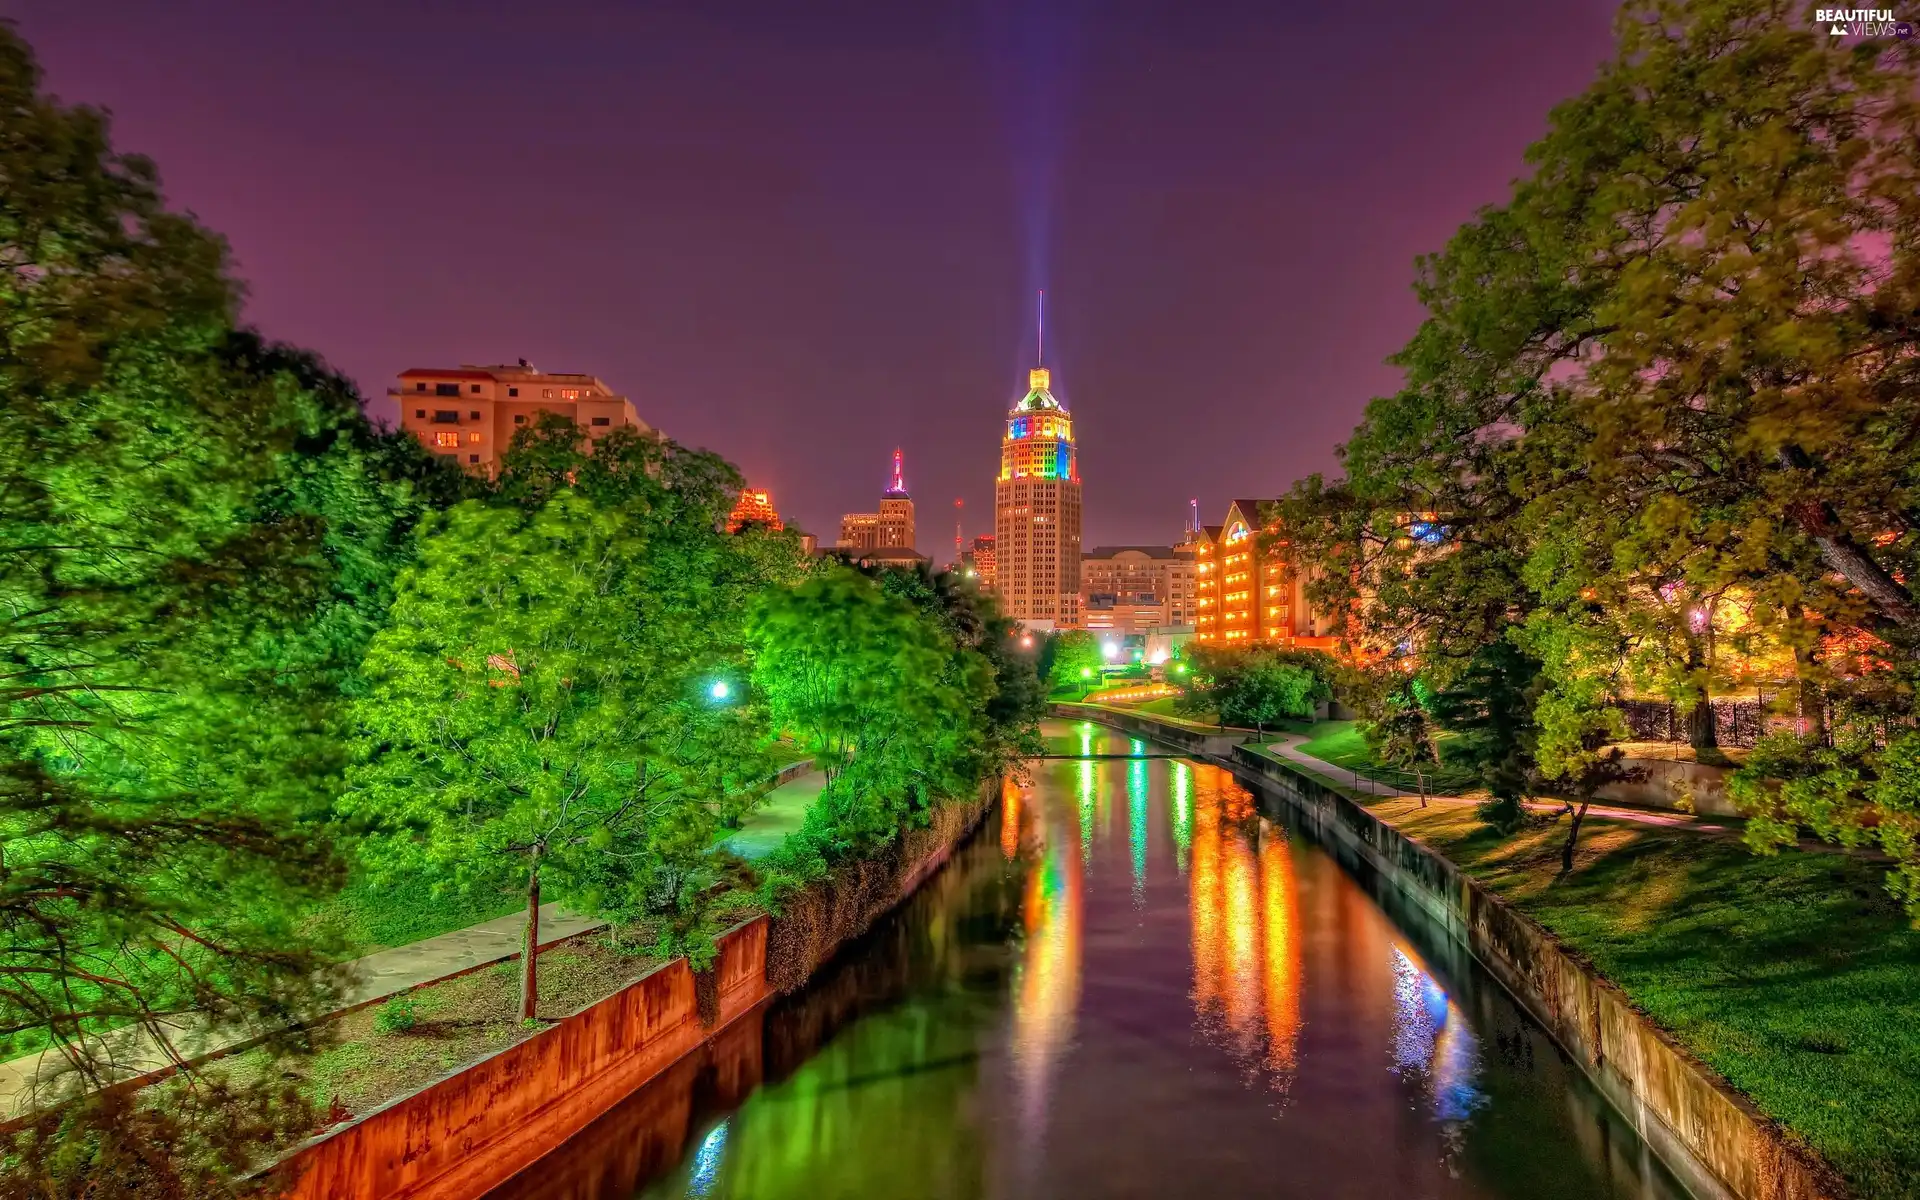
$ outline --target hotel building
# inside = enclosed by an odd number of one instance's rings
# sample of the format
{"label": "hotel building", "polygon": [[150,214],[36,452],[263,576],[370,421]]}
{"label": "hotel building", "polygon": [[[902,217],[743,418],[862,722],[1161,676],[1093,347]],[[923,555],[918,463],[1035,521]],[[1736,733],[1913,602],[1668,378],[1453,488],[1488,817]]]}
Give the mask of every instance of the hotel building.
{"label": "hotel building", "polygon": [[1080,578],[1082,506],[1071,415],[1050,391],[1050,372],[1042,366],[1029,372],[1029,391],[1007,414],[995,500],[996,595],[1006,615],[1037,628],[1079,628],[1082,623]]}
{"label": "hotel building", "polygon": [[1262,522],[1261,510],[1274,500],[1238,499],[1231,502],[1221,525],[1204,527],[1193,535],[1196,579],[1196,641],[1207,644],[1241,647],[1257,644],[1332,649],[1337,639],[1324,636],[1305,594],[1306,574],[1296,569],[1276,525]]}
{"label": "hotel building", "polygon": [[514,366],[463,366],[456,368],[416,368],[403,371],[388,394],[399,405],[402,427],[417,437],[429,451],[452,459],[468,470],[494,475],[515,432],[533,424],[541,413],[557,413],[570,419],[593,440],[628,426],[650,435],[654,430],[639,418],[632,403],[590,374],[541,372],[523,361]]}

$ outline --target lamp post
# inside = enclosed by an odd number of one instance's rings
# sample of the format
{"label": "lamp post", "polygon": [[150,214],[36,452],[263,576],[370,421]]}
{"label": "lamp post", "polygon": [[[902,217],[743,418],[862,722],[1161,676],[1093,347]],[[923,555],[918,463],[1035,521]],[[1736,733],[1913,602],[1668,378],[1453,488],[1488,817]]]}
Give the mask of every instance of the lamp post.
{"label": "lamp post", "polygon": [[1082,667],[1080,671],[1083,687],[1082,701],[1084,702],[1090,692],[1091,682],[1093,672],[1090,667]]}

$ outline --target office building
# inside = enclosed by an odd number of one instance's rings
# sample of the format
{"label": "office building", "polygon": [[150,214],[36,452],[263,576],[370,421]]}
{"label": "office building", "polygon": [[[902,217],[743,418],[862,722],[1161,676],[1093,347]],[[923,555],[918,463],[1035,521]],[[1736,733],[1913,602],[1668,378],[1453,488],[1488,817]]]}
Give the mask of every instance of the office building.
{"label": "office building", "polygon": [[878,512],[845,514],[842,518],[837,548],[852,550],[913,550],[916,536],[914,504],[905,484],[902,451],[895,449],[888,486],[882,493]]}
{"label": "office building", "polygon": [[1050,372],[1042,366],[1029,372],[1029,390],[1007,413],[995,499],[996,595],[1005,614],[1036,628],[1077,628],[1082,625],[1080,577],[1082,501],[1071,415],[1050,390]]}

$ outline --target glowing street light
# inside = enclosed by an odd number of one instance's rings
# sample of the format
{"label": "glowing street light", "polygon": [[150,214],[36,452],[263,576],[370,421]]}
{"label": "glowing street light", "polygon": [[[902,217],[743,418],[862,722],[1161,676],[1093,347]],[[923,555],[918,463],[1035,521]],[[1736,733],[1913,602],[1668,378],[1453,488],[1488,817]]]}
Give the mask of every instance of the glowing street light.
{"label": "glowing street light", "polygon": [[725,679],[713,681],[708,690],[709,697],[716,703],[723,703],[730,698],[732,689],[729,683]]}

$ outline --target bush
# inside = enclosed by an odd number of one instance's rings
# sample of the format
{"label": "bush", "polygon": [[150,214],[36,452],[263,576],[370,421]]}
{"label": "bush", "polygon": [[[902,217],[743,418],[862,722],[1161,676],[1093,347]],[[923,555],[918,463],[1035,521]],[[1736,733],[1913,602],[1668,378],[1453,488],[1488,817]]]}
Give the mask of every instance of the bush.
{"label": "bush", "polygon": [[410,994],[402,993],[389,998],[375,1013],[373,1024],[375,1032],[382,1035],[408,1032],[418,1024],[417,1004]]}

